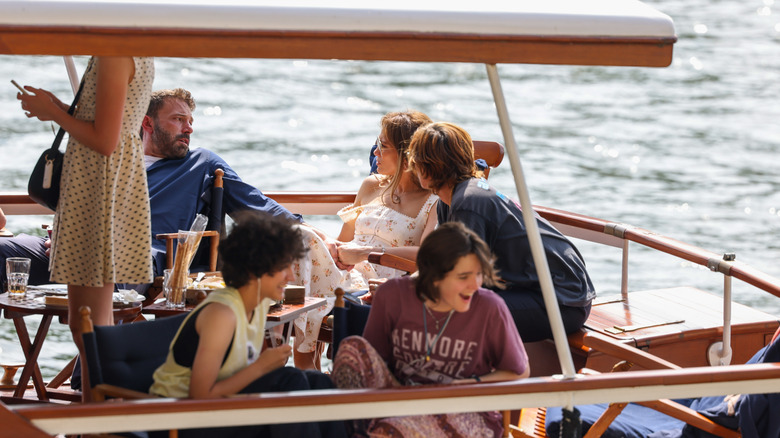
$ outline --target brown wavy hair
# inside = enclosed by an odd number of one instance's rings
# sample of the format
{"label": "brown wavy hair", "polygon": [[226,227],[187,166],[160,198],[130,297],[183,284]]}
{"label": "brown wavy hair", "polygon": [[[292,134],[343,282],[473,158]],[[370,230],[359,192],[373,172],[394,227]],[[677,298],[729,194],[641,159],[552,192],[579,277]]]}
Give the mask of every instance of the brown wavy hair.
{"label": "brown wavy hair", "polygon": [[[413,110],[409,110],[401,112],[393,112],[385,114],[381,119],[380,124],[385,135],[389,141],[396,150],[398,157],[398,167],[393,175],[387,177],[382,183],[387,184],[385,192],[389,191],[393,203],[400,204],[400,198],[394,193],[400,181],[402,173],[407,170],[406,161],[407,151],[413,135],[419,127],[432,123],[432,120],[425,114],[421,112]],[[419,186],[419,182],[416,177],[412,174],[413,181]]]}
{"label": "brown wavy hair", "polygon": [[474,146],[470,135],[463,129],[451,123],[438,122],[429,124],[417,130],[412,138],[409,148],[408,161],[411,171],[418,172],[427,178],[431,179],[431,188],[435,191],[446,185],[455,185],[460,182],[476,176],[477,169],[474,160]]}

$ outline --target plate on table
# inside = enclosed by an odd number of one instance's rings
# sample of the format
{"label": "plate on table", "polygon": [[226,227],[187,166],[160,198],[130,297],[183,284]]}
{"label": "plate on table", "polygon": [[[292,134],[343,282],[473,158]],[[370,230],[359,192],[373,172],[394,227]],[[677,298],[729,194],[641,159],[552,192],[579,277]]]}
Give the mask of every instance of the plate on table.
{"label": "plate on table", "polygon": [[29,285],[27,286],[27,290],[33,292],[42,293],[46,295],[55,296],[67,296],[67,285],[63,284],[48,284],[46,285],[39,285],[35,286]]}

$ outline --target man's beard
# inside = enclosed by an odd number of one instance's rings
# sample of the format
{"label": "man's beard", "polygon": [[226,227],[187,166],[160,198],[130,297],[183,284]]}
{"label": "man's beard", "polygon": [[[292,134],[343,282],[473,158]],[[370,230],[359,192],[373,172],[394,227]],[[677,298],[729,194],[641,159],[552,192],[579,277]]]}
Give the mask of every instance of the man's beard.
{"label": "man's beard", "polygon": [[189,149],[189,146],[178,143],[178,139],[185,139],[189,140],[189,134],[182,134],[175,136],[166,131],[156,122],[154,124],[154,131],[151,138],[152,142],[156,147],[158,153],[167,159],[177,159],[185,157]]}

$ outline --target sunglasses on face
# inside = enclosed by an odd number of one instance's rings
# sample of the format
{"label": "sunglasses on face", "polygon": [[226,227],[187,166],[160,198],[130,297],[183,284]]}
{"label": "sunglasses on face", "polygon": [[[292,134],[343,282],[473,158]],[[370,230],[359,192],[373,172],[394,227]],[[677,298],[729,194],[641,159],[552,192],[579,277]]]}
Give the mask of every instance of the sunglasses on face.
{"label": "sunglasses on face", "polygon": [[392,150],[396,149],[393,147],[388,145],[384,145],[381,141],[379,137],[377,137],[375,144],[375,145],[380,154],[383,154],[391,150]]}

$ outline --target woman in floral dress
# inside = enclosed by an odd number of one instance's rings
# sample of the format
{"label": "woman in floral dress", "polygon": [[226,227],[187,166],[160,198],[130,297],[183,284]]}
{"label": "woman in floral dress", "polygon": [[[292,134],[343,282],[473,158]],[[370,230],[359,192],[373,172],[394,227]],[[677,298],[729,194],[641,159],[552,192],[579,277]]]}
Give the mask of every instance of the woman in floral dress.
{"label": "woman in floral dress", "polygon": [[338,212],[344,222],[338,241],[343,243],[339,246],[337,255],[332,254],[321,237],[305,227],[301,227],[309,250],[306,257],[293,267],[297,283],[305,286],[307,296],[327,297],[327,304],[295,320],[296,333],[294,358],[296,366],[304,369],[319,368],[320,353],[316,343],[323,317],[331,310],[335,301],[334,290],[340,287],[346,290],[368,289],[368,279],[399,277],[402,272],[368,263],[367,258],[370,252],[384,252],[413,260],[422,240],[436,225],[435,207],[438,197],[420,186],[416,177],[407,171],[406,150],[416,129],[431,122],[429,117],[417,111],[387,113],[381,120],[382,129],[376,143],[377,173],[364,179],[354,203]]}

